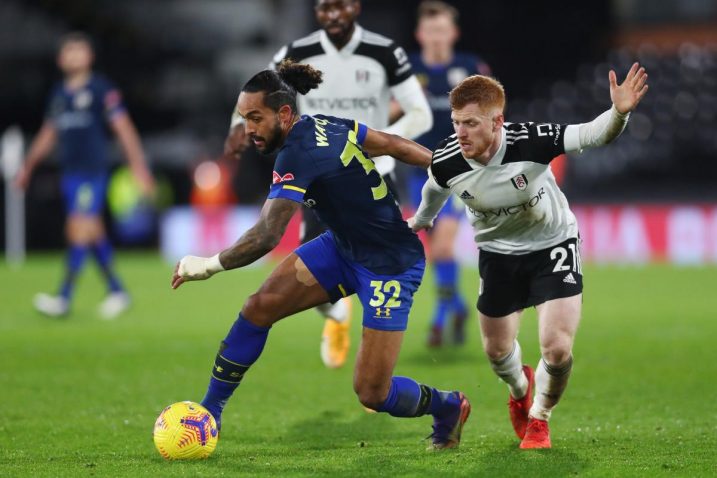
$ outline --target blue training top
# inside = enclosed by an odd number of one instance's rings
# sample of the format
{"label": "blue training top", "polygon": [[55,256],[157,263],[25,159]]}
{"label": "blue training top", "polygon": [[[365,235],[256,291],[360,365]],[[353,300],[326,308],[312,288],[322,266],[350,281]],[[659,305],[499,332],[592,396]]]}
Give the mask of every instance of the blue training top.
{"label": "blue training top", "polygon": [[91,175],[104,174],[109,167],[107,122],[117,115],[125,111],[120,93],[109,80],[98,74],[92,74],[87,84],[76,90],[70,90],[60,81],[52,89],[45,118],[52,123],[58,132],[58,159],[64,173]]}
{"label": "blue training top", "polygon": [[273,181],[268,198],[283,198],[303,203],[314,210],[334,235],[340,253],[346,260],[358,263],[374,273],[390,275],[402,273],[424,257],[423,246],[404,220],[394,198],[370,159],[366,157],[360,147],[367,134],[367,127],[355,121],[320,115],[304,116],[292,128],[275,161]]}

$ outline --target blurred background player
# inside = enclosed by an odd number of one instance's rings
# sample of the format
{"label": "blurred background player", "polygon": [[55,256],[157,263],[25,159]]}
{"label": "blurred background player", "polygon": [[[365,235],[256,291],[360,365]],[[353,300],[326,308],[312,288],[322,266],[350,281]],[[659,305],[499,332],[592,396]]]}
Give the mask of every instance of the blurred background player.
{"label": "blurred background player", "polygon": [[51,90],[45,121],[31,146],[23,167],[16,176],[15,185],[23,189],[27,187],[34,169],[57,145],[57,156],[62,171],[61,184],[67,215],[65,230],[68,246],[65,275],[57,295],[39,293],[34,300],[35,309],[49,316],[63,316],[69,312],[74,285],[89,252],[93,254],[107,282],[108,294],[100,305],[100,314],[105,318],[114,318],[130,305],[130,299],[114,269],[112,259],[113,251],[102,222],[109,168],[107,125],[115,133],[133,172],[145,194],[152,194],[154,187],[153,178],[147,167],[137,132],[125,109],[119,92],[109,80],[91,70],[95,54],[88,36],[82,33],[77,32],[66,35],[60,43],[57,63],[65,78]]}
{"label": "blurred background player", "polygon": [[[452,133],[448,92],[465,78],[476,73],[490,75],[490,67],[474,54],[453,51],[459,36],[459,11],[443,1],[425,1],[419,4],[415,36],[422,50],[409,56],[417,77],[425,90],[433,114],[434,122],[431,130],[419,137],[416,141],[430,149]],[[449,317],[453,318],[452,341],[457,344],[464,343],[468,309],[459,289],[459,267],[454,254],[454,245],[460,221],[464,214],[463,206],[451,197],[436,218],[433,228],[428,232],[430,240],[429,256],[433,266],[436,300],[427,342],[430,347],[442,346],[446,321]],[[412,208],[417,208],[421,200],[421,190],[427,178],[426,171],[411,167],[408,186]]]}
{"label": "blurred background player", "polygon": [[[324,81],[317,89],[299,97],[299,112],[307,115],[324,114],[354,119],[372,128],[407,138],[415,138],[432,127],[432,115],[427,101],[404,50],[390,39],[362,28],[356,21],[362,9],[359,0],[318,0],[315,5],[316,20],[322,28],[279,49],[273,60],[271,67],[288,58],[301,63],[307,63],[324,72]],[[349,349],[350,299],[344,299],[334,304],[323,304],[316,309],[327,319],[322,335],[321,356],[324,364],[331,369],[345,364]],[[227,152],[240,153],[246,144],[241,116],[235,111],[226,145]],[[308,208],[304,208],[300,241],[306,243],[327,229]],[[373,158],[379,172],[395,195],[394,178],[395,159],[387,156]],[[389,126],[389,104],[391,97],[399,104],[404,113],[403,117]]]}

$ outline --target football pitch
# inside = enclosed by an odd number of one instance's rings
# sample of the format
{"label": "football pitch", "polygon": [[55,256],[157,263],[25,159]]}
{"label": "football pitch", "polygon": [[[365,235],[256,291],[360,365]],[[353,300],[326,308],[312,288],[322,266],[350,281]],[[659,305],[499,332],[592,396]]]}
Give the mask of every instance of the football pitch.
{"label": "football pitch", "polygon": [[[465,428],[460,450],[426,453],[423,438],[430,433],[431,418],[403,419],[365,412],[352,393],[352,365],[336,371],[323,368],[318,351],[322,322],[313,310],[282,321],[274,326],[262,357],[248,373],[226,409],[218,449],[210,459],[197,462],[165,462],[154,449],[151,436],[154,420],[164,406],[179,400],[202,400],[216,351],[247,295],[255,290],[269,271],[269,265],[220,274],[207,282],[186,284],[175,292],[169,288],[171,267],[152,254],[120,254],[118,267],[134,298],[133,309],[116,321],[101,321],[95,309],[105,290],[95,267],[90,264],[80,279],[72,316],[59,320],[45,319],[30,308],[34,292],[54,290],[61,271],[60,255],[33,255],[22,269],[12,270],[0,263],[0,476],[438,476],[716,476],[717,466],[717,268],[629,267],[586,267],[584,313],[574,352],[576,361],[570,385],[551,422],[553,450],[520,451],[507,415],[507,388],[493,375],[482,352],[474,313],[465,347],[429,350],[424,345],[432,303],[432,279],[429,271],[418,293],[396,373],[445,389],[462,389],[472,401],[473,412]],[[534,365],[538,359],[535,312],[526,312],[520,336],[526,362]],[[463,270],[462,289],[472,304],[476,300],[477,270]],[[360,335],[359,307],[354,307],[352,358]]]}

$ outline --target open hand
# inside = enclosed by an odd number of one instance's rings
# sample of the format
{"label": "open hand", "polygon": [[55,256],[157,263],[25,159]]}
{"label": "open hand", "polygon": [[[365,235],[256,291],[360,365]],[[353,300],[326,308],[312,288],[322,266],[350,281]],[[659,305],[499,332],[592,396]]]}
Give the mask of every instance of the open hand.
{"label": "open hand", "polygon": [[610,70],[609,74],[610,92],[611,99],[618,112],[622,114],[626,114],[633,111],[647,91],[649,86],[646,83],[648,76],[644,67],[640,67],[639,63],[635,62],[632,66],[622,84],[618,85],[615,70]]}

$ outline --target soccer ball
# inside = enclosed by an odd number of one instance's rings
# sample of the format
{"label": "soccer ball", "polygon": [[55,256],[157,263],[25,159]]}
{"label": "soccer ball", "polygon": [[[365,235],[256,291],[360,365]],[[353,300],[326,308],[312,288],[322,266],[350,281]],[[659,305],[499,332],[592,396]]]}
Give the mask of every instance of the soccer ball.
{"label": "soccer ball", "polygon": [[200,459],[207,458],[215,449],[218,439],[218,429],[215,420],[209,411],[199,404],[189,401],[182,401],[168,406],[161,412],[154,425],[153,438],[156,448],[163,457],[168,460],[183,459]]}

